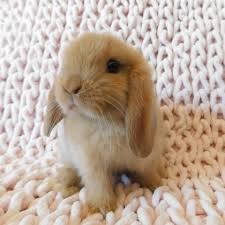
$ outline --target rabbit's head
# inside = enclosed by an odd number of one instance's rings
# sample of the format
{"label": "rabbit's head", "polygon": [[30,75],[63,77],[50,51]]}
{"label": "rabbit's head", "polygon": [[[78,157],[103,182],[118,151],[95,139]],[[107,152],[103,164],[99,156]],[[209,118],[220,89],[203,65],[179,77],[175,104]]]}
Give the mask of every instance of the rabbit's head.
{"label": "rabbit's head", "polygon": [[155,99],[151,77],[151,72],[147,62],[141,54],[133,48],[121,40],[111,35],[107,34],[86,33],[82,35],[68,45],[64,52],[60,71],[49,94],[48,104],[44,127],[45,133],[49,135],[54,126],[64,117],[74,112],[78,112],[88,119],[100,121],[106,119],[123,124],[126,131],[128,143],[132,151],[137,155],[143,157],[147,156],[151,151],[153,144],[157,120],[155,110]]}

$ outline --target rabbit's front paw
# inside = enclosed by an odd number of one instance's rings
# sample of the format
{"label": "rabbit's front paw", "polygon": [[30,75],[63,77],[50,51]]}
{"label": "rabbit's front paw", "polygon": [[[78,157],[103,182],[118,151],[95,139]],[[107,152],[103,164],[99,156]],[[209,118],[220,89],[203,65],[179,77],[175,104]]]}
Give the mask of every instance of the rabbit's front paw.
{"label": "rabbit's front paw", "polygon": [[86,201],[88,205],[90,208],[91,212],[94,212],[99,211],[104,214],[105,213],[110,211],[114,211],[116,208],[117,204],[116,199],[116,197],[114,193],[109,194],[109,192],[107,193],[97,193],[97,191],[94,193],[87,193],[87,196]]}

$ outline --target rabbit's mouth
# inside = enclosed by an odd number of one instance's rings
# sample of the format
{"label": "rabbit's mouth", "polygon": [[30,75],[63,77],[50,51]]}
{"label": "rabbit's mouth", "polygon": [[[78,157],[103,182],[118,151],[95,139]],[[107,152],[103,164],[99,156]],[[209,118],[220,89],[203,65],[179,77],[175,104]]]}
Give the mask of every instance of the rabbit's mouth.
{"label": "rabbit's mouth", "polygon": [[70,111],[74,110],[76,106],[74,104],[70,104],[68,108],[69,108],[69,112]]}
{"label": "rabbit's mouth", "polygon": [[72,104],[75,108],[76,107],[79,105],[79,97],[75,96],[72,95]]}
{"label": "rabbit's mouth", "polygon": [[71,98],[69,100],[68,107],[67,105],[68,112],[72,112],[76,110],[78,110],[79,106],[79,104],[77,100],[74,96],[71,95],[69,98]]}

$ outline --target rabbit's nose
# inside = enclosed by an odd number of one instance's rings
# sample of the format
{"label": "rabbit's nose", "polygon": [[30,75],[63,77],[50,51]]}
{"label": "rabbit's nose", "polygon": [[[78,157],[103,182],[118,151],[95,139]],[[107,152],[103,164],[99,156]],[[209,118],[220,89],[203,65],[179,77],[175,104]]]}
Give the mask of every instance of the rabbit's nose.
{"label": "rabbit's nose", "polygon": [[77,94],[81,89],[81,85],[77,86],[72,92],[73,94]]}

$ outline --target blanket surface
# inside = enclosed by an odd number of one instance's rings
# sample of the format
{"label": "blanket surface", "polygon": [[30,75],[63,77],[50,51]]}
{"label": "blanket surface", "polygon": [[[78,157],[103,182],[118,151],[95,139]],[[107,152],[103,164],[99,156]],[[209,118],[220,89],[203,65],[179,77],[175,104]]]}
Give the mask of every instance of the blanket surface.
{"label": "blanket surface", "polygon": [[[1,0],[0,5],[0,224],[23,225],[47,224],[64,225],[68,224],[99,225],[105,224],[128,225],[189,225],[221,225],[225,224],[225,56],[225,0],[129,0]],[[43,135],[43,117],[46,105],[47,94],[57,72],[59,51],[67,41],[85,31],[110,31],[142,51],[155,70],[153,78],[166,125],[169,131],[167,138],[169,147],[163,159],[166,163],[169,178],[164,181],[164,185],[153,192],[136,184],[125,186],[119,183],[116,189],[119,204],[115,212],[109,212],[104,215],[100,213],[91,214],[85,202],[85,189],[82,189],[73,195],[65,199],[51,188],[50,181],[56,174],[61,165],[57,162],[57,145],[55,131],[49,139]]]}

